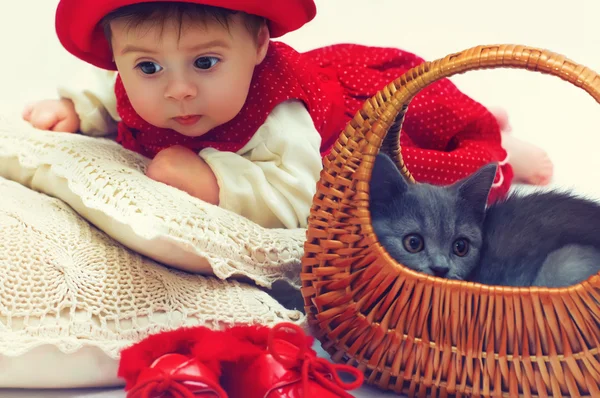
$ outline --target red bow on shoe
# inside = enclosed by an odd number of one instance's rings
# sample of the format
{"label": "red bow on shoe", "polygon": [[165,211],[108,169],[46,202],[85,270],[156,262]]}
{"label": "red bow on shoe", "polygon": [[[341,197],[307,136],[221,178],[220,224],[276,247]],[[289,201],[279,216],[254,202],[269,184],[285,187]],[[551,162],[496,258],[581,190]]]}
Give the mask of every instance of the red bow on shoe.
{"label": "red bow on shoe", "polygon": [[[304,394],[306,397],[311,390],[310,385],[312,379],[331,392],[334,392],[341,397],[353,397],[345,390],[352,390],[360,387],[363,383],[364,375],[357,369],[348,365],[334,364],[322,358],[317,357],[316,354],[308,344],[303,330],[298,325],[285,323],[276,325],[269,336],[268,348],[270,355],[287,369],[301,370],[301,378],[287,383],[283,383],[279,386],[274,386],[271,391],[281,388],[288,384],[296,383],[302,381]],[[291,333],[286,333],[287,336],[297,336],[298,343],[294,346],[291,341],[281,340],[277,340],[277,332],[284,329],[291,329]],[[338,374],[344,372],[354,376],[354,382],[344,383]],[[288,343],[286,347],[282,346],[282,343]]]}
{"label": "red bow on shoe", "polygon": [[[352,366],[334,364],[322,358],[317,357],[316,352],[311,348],[312,338],[306,336],[299,326],[289,323],[281,323],[272,328],[264,342],[256,340],[256,335],[248,336],[249,340],[254,340],[255,344],[263,344],[264,353],[249,360],[231,364],[225,371],[222,385],[227,391],[230,398],[322,398],[353,397],[345,391],[361,387],[364,377],[360,371]],[[338,374],[342,372],[348,373],[356,379],[352,382],[344,383]]]}

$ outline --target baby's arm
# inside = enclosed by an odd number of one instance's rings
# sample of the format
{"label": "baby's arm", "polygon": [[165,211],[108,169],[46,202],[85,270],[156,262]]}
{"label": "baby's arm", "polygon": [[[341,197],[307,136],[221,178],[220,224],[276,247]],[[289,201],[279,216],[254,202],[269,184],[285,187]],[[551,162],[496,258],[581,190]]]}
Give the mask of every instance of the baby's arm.
{"label": "baby's arm", "polygon": [[206,162],[193,151],[185,147],[176,145],[165,149],[161,151],[153,158],[146,171],[146,175],[150,178],[154,180],[179,189],[191,195],[204,201],[215,205],[219,205],[219,187],[215,175]]}
{"label": "baby's arm", "polygon": [[276,107],[248,144],[237,153],[218,151],[210,148],[200,151],[200,157],[211,167],[219,186],[219,205],[248,218],[265,227],[283,227],[288,228],[305,227],[322,166],[322,159],[320,153],[321,136],[315,129],[313,121],[303,104],[297,101],[287,101]]}
{"label": "baby's arm", "polygon": [[74,79],[63,85],[59,86],[58,91],[60,99],[43,100],[26,106],[23,113],[23,118],[31,123],[34,127],[46,130],[69,132],[80,132],[86,135],[97,136],[107,135],[116,132],[116,124],[119,119],[116,108],[116,99],[114,91],[114,86],[117,72],[100,69],[83,63],[82,68],[76,75]]}

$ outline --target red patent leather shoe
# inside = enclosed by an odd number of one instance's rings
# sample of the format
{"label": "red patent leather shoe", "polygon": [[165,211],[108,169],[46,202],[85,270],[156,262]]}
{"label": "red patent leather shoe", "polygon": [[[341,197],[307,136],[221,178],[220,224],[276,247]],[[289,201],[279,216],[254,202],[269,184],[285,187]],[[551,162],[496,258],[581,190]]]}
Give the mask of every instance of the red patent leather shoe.
{"label": "red patent leather shoe", "polygon": [[[125,381],[125,390],[130,398],[175,398],[198,397],[226,398],[227,394],[218,383],[222,372],[222,362],[227,361],[233,363],[242,358],[255,357],[261,353],[259,347],[226,331],[210,329],[206,327],[185,327],[150,335],[144,339],[121,351],[118,376]],[[245,327],[244,334],[257,333],[258,328]]]}
{"label": "red patent leather shoe", "polygon": [[161,356],[148,368],[144,369],[140,374],[135,385],[127,393],[127,398],[195,398],[199,397],[214,398],[227,398],[227,394],[220,385],[218,375],[208,367],[195,358],[190,358],[180,354],[173,353]]}
{"label": "red patent leather shoe", "polygon": [[[312,338],[307,337],[299,326],[289,323],[281,323],[272,328],[269,334],[267,343],[263,353],[246,360],[230,363],[224,366],[224,373],[220,383],[231,398],[326,398],[353,397],[346,391],[360,387],[364,380],[364,375],[357,369],[351,366],[335,364],[317,356],[316,352],[311,348]],[[353,376],[355,381],[344,383],[337,372],[344,372]]]}

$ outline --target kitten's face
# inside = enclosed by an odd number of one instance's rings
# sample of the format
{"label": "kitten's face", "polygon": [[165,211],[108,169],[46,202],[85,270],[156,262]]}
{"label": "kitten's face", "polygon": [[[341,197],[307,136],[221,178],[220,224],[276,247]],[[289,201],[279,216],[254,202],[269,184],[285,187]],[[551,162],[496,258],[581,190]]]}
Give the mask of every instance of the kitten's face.
{"label": "kitten's face", "polygon": [[393,258],[400,263],[410,268],[423,273],[451,279],[465,279],[479,262],[482,239],[482,227],[488,194],[495,175],[496,166],[486,166],[469,178],[447,187],[434,186],[426,184],[407,184],[390,159],[383,155],[379,155],[376,161],[371,182],[371,213],[374,230],[379,240]]}

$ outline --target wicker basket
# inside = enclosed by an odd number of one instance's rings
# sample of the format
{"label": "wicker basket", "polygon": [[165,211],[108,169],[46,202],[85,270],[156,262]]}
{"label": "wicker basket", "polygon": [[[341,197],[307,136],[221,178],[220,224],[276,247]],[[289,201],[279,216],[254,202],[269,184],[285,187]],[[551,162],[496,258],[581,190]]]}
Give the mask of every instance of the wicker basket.
{"label": "wicker basket", "polygon": [[335,361],[344,361],[364,371],[367,383],[383,389],[420,397],[472,396],[517,397],[600,397],[600,276],[596,275],[581,284],[561,289],[496,287],[438,278],[418,273],[395,262],[380,244],[372,229],[369,208],[369,182],[374,160],[380,148],[393,156],[404,176],[414,182],[400,155],[399,134],[403,117],[410,101],[420,90],[439,79],[471,70],[504,67],[527,69],[557,76],[585,90],[600,103],[600,77],[592,71],[552,52],[518,45],[493,45],[476,47],[412,69],[368,100],[340,136],[332,152],[324,160],[324,167],[311,211],[302,267],[303,294],[307,313],[315,334]]}

